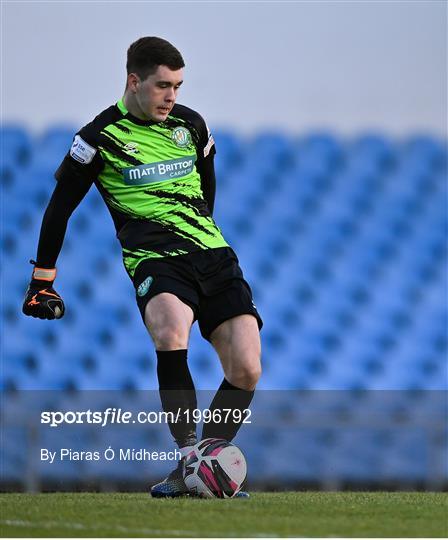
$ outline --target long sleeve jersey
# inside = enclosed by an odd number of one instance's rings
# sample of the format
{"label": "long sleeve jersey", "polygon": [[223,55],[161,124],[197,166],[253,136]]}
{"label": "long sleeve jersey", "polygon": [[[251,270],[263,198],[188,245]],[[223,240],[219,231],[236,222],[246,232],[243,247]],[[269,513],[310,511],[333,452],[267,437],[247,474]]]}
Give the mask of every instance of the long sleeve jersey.
{"label": "long sleeve jersey", "polygon": [[102,112],[75,135],[72,146],[55,174],[58,182],[44,216],[39,242],[37,258],[38,264],[45,267],[55,266],[64,238],[69,217],[93,184],[97,187],[111,214],[123,252],[123,260],[130,277],[143,259],[167,257],[228,245],[212,217],[215,192],[214,154],[215,150],[214,141],[202,117],[190,108],[176,104],[165,121],[159,123],[141,120],[130,114],[121,100]]}

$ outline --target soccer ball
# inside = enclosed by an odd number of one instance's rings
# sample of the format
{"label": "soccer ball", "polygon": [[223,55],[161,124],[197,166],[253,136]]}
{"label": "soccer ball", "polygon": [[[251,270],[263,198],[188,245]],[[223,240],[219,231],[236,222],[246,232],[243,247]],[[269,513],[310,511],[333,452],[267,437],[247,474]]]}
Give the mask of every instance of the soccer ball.
{"label": "soccer ball", "polygon": [[236,495],[241,489],[246,478],[247,470],[246,460],[239,448],[224,439],[208,438],[197,443],[187,455],[184,462],[184,481],[191,495],[207,498],[230,498]]}

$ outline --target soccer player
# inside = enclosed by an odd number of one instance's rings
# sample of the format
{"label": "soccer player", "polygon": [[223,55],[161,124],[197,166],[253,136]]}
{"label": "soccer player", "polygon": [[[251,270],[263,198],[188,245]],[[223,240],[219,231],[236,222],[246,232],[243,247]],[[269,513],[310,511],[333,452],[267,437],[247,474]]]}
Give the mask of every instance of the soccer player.
{"label": "soccer player", "polygon": [[[156,348],[159,389],[164,412],[196,409],[196,392],[187,362],[187,350],[191,326],[197,319],[202,336],[211,342],[221,362],[225,377],[210,406],[210,411],[230,409],[243,411],[249,407],[261,372],[259,331],[262,321],[253,303],[250,288],[244,278],[236,256],[212,218],[215,194],[214,141],[202,117],[192,109],[175,102],[183,79],[184,60],[178,50],[167,41],[157,37],[144,37],[131,44],[127,53],[127,81],[123,98],[102,112],[76,134],[71,147],[55,174],[57,183],[43,218],[34,268],[23,306],[24,314],[43,319],[62,318],[65,309],[63,301],[52,285],[56,277],[56,262],[62,246],[69,217],[94,183],[110,211],[122,249],[124,266],[136,289],[136,302]],[[181,416],[180,422],[168,424],[183,457],[197,441],[195,424],[189,415]],[[153,497],[174,497],[186,494],[181,461],[167,478],[150,489]],[[201,438],[217,437],[232,441],[241,425],[237,414],[224,421],[224,414],[221,420],[205,424]]]}

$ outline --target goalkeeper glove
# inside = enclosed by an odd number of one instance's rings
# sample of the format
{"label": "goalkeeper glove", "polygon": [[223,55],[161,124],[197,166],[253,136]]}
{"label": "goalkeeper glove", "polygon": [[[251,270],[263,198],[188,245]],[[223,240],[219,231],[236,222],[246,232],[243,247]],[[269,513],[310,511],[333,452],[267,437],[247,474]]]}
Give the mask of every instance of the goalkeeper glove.
{"label": "goalkeeper glove", "polygon": [[[56,276],[56,269],[46,269],[35,266],[32,275],[31,281],[26,292],[22,310],[25,315],[31,316],[36,318],[53,320],[61,318],[64,314],[65,308],[63,300],[58,293],[54,290],[52,286]],[[35,261],[31,260],[30,263],[36,265]]]}

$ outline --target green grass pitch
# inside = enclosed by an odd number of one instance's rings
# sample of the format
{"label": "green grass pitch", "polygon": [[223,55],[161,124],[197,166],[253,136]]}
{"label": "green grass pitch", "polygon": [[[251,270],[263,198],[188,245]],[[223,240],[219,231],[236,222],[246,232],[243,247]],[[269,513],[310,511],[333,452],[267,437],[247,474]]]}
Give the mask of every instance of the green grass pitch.
{"label": "green grass pitch", "polygon": [[0,527],[2,537],[277,537],[297,536],[314,537],[448,537],[448,497],[446,493],[386,492],[298,492],[264,493],[253,493],[250,500],[206,500],[190,499],[156,500],[143,493],[90,493],[0,494]]}

